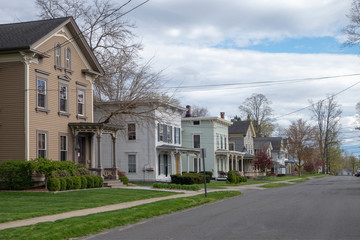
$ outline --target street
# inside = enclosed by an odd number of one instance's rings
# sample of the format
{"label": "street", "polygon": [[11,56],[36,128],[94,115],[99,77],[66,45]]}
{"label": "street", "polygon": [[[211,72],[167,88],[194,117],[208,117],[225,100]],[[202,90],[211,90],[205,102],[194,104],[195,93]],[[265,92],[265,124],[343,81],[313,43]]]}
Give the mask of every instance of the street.
{"label": "street", "polygon": [[293,185],[261,191],[257,190],[246,190],[241,196],[234,198],[176,213],[159,217],[141,222],[133,225],[108,231],[94,236],[90,236],[85,239],[188,239],[306,239],[360,239],[359,219],[360,211],[360,178],[350,176],[346,177],[339,176],[317,179]]}

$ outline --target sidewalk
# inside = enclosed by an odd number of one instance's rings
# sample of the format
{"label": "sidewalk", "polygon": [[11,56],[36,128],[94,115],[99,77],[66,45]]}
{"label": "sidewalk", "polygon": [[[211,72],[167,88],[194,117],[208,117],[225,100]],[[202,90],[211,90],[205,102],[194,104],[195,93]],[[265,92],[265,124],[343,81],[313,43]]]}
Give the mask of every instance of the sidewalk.
{"label": "sidewalk", "polygon": [[[31,225],[43,222],[49,222],[67,218],[82,216],[103,212],[118,210],[132,207],[145,204],[159,201],[169,199],[188,197],[197,195],[204,194],[204,190],[196,191],[173,190],[165,189],[153,189],[152,187],[140,186],[134,187],[125,187],[128,189],[134,189],[155,190],[164,191],[179,192],[184,193],[169,196],[153,198],[122,203],[93,208],[79,210],[73,211],[52,215],[44,216],[21,220],[3,223],[0,224],[0,230],[24,226]],[[266,188],[259,187],[268,183],[261,183],[259,184],[248,185],[240,186],[228,187],[225,189],[209,189],[208,192],[221,191],[227,191],[231,190],[235,191],[256,190],[266,190]],[[287,182],[292,181],[297,179],[290,180],[282,181],[278,181],[275,183],[282,182]]]}

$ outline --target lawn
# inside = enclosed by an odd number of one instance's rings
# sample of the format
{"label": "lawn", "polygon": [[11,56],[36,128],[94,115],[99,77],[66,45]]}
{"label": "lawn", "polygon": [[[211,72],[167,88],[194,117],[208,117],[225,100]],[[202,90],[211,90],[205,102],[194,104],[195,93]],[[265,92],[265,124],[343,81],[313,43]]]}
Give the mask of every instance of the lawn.
{"label": "lawn", "polygon": [[310,180],[310,178],[303,178],[295,180],[293,180],[289,182],[299,183],[304,182]]}
{"label": "lawn", "polygon": [[74,191],[53,193],[51,192],[0,192],[0,223],[17,220],[30,218],[34,217],[54,214],[81,209],[92,208],[107,205],[144,199],[171,195],[175,193],[160,191],[139,190],[129,189],[103,189],[94,189]]}
{"label": "lawn", "polygon": [[64,219],[53,222],[40,223],[35,225],[8,229],[0,231],[0,239],[34,239],[38,240],[45,239],[62,239],[77,238],[92,234],[98,233],[109,229],[135,223],[150,218],[161,215],[166,214],[201,205],[214,202],[222,199],[240,195],[241,193],[237,191],[221,191],[208,193],[207,199],[202,194],[191,197],[187,197],[160,201],[126,209],[119,210],[108,212],[93,214],[86,216]]}

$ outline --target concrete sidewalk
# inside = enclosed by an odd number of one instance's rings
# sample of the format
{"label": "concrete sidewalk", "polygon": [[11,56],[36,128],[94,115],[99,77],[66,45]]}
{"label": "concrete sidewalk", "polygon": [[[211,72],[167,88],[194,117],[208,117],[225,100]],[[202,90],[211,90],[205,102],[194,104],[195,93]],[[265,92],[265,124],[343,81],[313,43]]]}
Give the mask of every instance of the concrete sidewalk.
{"label": "concrete sidewalk", "polygon": [[[43,216],[27,219],[9,222],[3,223],[0,224],[0,230],[18,227],[31,225],[43,222],[48,222],[74,217],[83,216],[96,213],[105,212],[123,209],[145,204],[159,201],[169,199],[188,197],[197,195],[204,194],[204,190],[196,191],[173,190],[163,189],[153,189],[152,187],[140,186],[134,187],[123,187],[129,189],[136,189],[153,190],[164,191],[179,192],[184,194],[177,194],[169,196],[153,198],[121,203],[117,204],[103,206],[101,207],[91,208],[73,211],[52,215]],[[258,190],[266,190],[266,188],[259,187],[269,183],[261,183],[259,184],[246,185],[242,186],[227,187],[224,189],[209,189],[208,192],[223,191],[227,191],[231,190],[235,191]],[[285,181],[278,181],[281,182],[287,182],[292,183],[287,180]],[[292,181],[297,179],[292,179]]]}

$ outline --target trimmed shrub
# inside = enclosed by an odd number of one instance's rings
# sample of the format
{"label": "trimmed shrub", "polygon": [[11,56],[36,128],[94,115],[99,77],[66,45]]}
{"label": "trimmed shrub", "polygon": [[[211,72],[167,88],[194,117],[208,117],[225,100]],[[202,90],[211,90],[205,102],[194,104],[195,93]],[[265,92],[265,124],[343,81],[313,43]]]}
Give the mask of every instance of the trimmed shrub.
{"label": "trimmed shrub", "polygon": [[95,176],[97,179],[97,185],[94,187],[103,187],[104,181],[102,177],[100,176]]}
{"label": "trimmed shrub", "polygon": [[98,176],[93,176],[95,175],[92,176],[94,180],[94,185],[95,189],[97,187],[99,187],[99,180]]}
{"label": "trimmed shrub", "polygon": [[65,178],[59,178],[60,182],[60,191],[63,191],[67,189],[67,182]]}
{"label": "trimmed shrub", "polygon": [[56,170],[51,172],[50,177],[55,178],[70,177],[71,177],[71,174],[66,170]]}
{"label": "trimmed shrub", "polygon": [[78,176],[72,176],[71,179],[72,177],[73,185],[73,189],[80,189],[81,187],[81,178]]}
{"label": "trimmed shrub", "polygon": [[81,189],[83,189],[87,188],[87,180],[86,176],[80,176],[81,180]]}
{"label": "trimmed shrub", "polygon": [[66,183],[67,183],[66,190],[69,190],[74,188],[73,183],[73,179],[70,177],[65,177]]}
{"label": "trimmed shrub", "polygon": [[[210,176],[210,179],[212,179],[212,173],[213,175],[212,171],[205,171],[205,173],[205,174]],[[202,174],[204,173],[204,171],[199,172]]]}
{"label": "trimmed shrub", "polygon": [[227,183],[237,184],[238,183],[243,182],[247,182],[247,177],[245,176],[241,176],[240,172],[238,171],[233,170],[228,172]]}
{"label": "trimmed shrub", "polygon": [[94,179],[92,175],[88,175],[84,176],[87,178],[87,188],[94,188]]}
{"label": "trimmed shrub", "polygon": [[[178,174],[174,175],[171,175],[171,183],[177,184],[188,185],[196,184],[200,184],[204,183],[204,175],[200,173],[183,173],[183,175]],[[209,183],[211,179],[210,175],[206,174],[206,182]]]}
{"label": "trimmed shrub", "polygon": [[50,178],[48,181],[47,187],[49,191],[58,191],[62,188],[61,187],[60,179],[56,178]]}
{"label": "trimmed shrub", "polygon": [[127,185],[129,181],[128,179],[125,175],[120,177],[120,181],[124,183],[123,184]]}
{"label": "trimmed shrub", "polygon": [[31,188],[32,184],[32,169],[33,171],[32,164],[28,161],[11,160],[7,161],[4,161],[0,163],[0,188],[1,188],[9,190],[20,190],[27,189]]}
{"label": "trimmed shrub", "polygon": [[85,167],[80,167],[82,168],[79,168],[74,171],[75,175],[75,176],[79,176],[90,175],[90,171]]}

